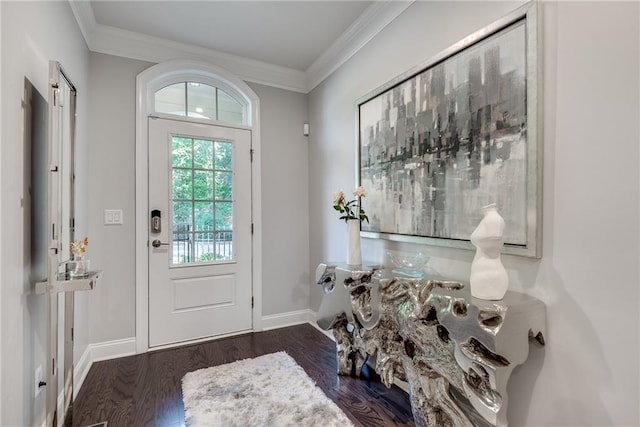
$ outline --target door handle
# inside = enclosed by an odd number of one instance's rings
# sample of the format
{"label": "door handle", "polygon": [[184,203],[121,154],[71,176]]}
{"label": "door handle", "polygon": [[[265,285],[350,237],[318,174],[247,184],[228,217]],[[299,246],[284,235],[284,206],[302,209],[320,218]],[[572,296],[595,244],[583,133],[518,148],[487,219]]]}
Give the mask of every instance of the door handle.
{"label": "door handle", "polygon": [[156,239],[152,241],[152,246],[155,248],[157,248],[164,245],[164,246],[168,246],[170,244],[168,243],[162,243],[160,240]]}

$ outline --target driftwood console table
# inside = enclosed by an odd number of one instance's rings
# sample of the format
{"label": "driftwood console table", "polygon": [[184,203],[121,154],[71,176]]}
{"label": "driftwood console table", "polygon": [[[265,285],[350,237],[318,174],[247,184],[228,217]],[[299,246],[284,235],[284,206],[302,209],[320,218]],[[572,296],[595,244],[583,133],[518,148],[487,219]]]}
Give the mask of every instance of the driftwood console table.
{"label": "driftwood console table", "polygon": [[362,367],[369,357],[387,387],[397,378],[408,382],[413,416],[417,426],[507,426],[507,384],[513,368],[525,362],[528,356],[530,339],[543,346],[546,323],[545,303],[524,294],[509,291],[501,301],[487,301],[473,298],[465,284],[451,281],[390,277],[379,267],[360,267],[320,264],[316,272],[316,280],[323,288],[324,295],[318,315],[318,325],[325,330],[331,329],[337,344],[338,374],[359,376]]}

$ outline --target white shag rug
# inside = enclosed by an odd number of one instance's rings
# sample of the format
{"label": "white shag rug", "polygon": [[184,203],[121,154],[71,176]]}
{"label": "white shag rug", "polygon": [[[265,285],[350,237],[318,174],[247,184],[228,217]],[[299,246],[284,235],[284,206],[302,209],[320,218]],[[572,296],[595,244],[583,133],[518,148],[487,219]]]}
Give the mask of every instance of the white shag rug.
{"label": "white shag rug", "polygon": [[354,426],[348,418],[314,383],[297,363],[285,352],[279,352],[187,373],[182,380],[182,385],[186,425],[194,427],[207,426],[246,426],[257,427],[306,426],[339,427]]}

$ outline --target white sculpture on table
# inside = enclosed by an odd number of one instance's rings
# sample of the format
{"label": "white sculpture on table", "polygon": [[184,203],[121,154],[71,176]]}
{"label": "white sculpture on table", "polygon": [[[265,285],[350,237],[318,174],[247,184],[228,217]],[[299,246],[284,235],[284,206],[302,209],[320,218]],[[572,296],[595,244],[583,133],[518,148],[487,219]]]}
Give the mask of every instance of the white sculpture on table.
{"label": "white sculpture on table", "polygon": [[473,297],[486,300],[502,300],[508,288],[508,275],[501,261],[501,250],[504,242],[503,237],[505,222],[498,212],[495,203],[482,207],[484,216],[477,227],[473,232],[470,239],[472,243],[476,248],[476,253],[471,265],[470,282],[471,293]]}

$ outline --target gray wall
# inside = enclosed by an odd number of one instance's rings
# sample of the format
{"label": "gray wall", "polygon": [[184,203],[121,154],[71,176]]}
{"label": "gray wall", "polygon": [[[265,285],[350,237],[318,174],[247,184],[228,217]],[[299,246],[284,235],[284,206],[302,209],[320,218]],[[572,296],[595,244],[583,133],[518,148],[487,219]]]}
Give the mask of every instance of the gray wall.
{"label": "gray wall", "polygon": [[[89,306],[91,314],[89,318],[90,342],[97,343],[126,338],[135,336],[135,178],[135,99],[136,75],[154,64],[91,52],[89,85],[92,102],[89,112],[89,131],[90,135],[88,159],[89,171],[89,234],[94,242],[91,255],[93,266],[104,271],[104,275],[99,286],[89,295]],[[104,225],[104,209],[123,209],[123,225]]]}
{"label": "gray wall", "polygon": [[[2,347],[1,369],[2,373],[1,390],[2,415],[0,424],[4,426],[42,425],[44,418],[44,392],[34,398],[35,379],[33,374],[38,365],[45,367],[46,337],[46,317],[45,296],[35,295],[28,276],[30,262],[24,236],[28,235],[29,220],[21,204],[30,197],[23,191],[24,175],[23,113],[21,106],[25,76],[29,79],[44,98],[48,100],[49,72],[49,60],[58,60],[78,88],[77,157],[77,194],[76,222],[78,235],[87,235],[86,192],[86,147],[87,135],[86,114],[88,103],[87,91],[88,51],[70,8],[67,2],[14,2],[0,1],[2,25],[2,125],[1,166],[2,183],[1,232],[2,242],[0,255],[2,319],[1,339]],[[88,345],[87,313],[85,300],[79,297],[76,306],[76,348],[81,354]]]}
{"label": "gray wall", "polygon": [[[639,333],[639,153],[638,117],[639,3],[569,2],[543,4],[542,52],[544,96],[544,140],[543,258],[539,260],[504,255],[512,289],[534,295],[547,303],[548,324],[547,345],[543,350],[533,349],[528,363],[515,371],[510,384],[510,422],[515,425],[638,425]],[[315,131],[310,138],[310,224],[310,272],[320,261],[345,259],[345,229],[328,202],[334,189],[350,190],[354,182],[354,101],[365,94],[516,8],[519,3],[455,2],[416,2],[310,94],[309,106],[310,124]],[[472,251],[403,245],[364,239],[363,258],[381,262],[385,248],[426,251],[432,255],[431,268],[452,279],[468,281]],[[311,307],[317,309],[321,296],[317,287],[312,286]]]}
{"label": "gray wall", "polygon": [[248,83],[260,98],[262,167],[261,183],[262,187],[263,297],[263,316],[278,314],[308,308],[309,288],[309,278],[307,268],[309,256],[308,173],[308,140],[302,133],[303,124],[307,121],[307,96],[303,94],[256,84]]}
{"label": "gray wall", "polygon": [[[135,260],[134,255],[135,149],[135,81],[137,74],[154,64],[91,52],[90,60],[90,91],[93,102],[89,114],[89,128],[91,136],[89,143],[89,232],[95,244],[91,249],[92,262],[95,267],[104,270],[104,279],[89,297],[90,319],[90,342],[97,343],[135,337]],[[260,98],[262,170],[263,276],[263,315],[276,314],[308,308],[308,211],[307,142],[302,133],[302,125],[307,119],[306,95],[256,84],[250,85]],[[103,209],[123,209],[124,223],[120,226],[103,226]]]}

